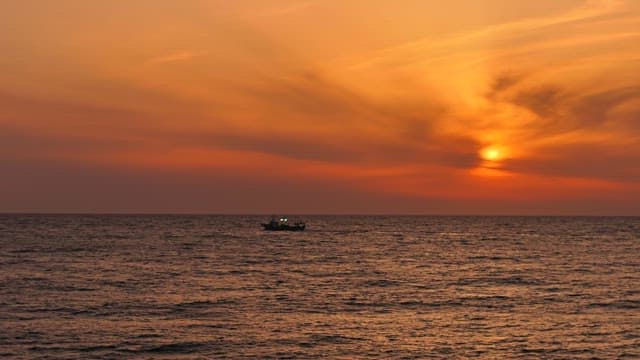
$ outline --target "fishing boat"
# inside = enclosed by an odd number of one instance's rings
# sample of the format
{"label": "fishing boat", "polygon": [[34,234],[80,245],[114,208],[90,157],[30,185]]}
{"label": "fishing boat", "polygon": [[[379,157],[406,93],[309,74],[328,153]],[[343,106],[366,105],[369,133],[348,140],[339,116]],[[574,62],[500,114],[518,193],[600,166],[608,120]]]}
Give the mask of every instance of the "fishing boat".
{"label": "fishing boat", "polygon": [[273,218],[267,223],[262,223],[264,230],[271,231],[304,231],[306,226],[305,222],[297,222],[293,224],[289,224],[287,217],[282,217],[278,219]]}

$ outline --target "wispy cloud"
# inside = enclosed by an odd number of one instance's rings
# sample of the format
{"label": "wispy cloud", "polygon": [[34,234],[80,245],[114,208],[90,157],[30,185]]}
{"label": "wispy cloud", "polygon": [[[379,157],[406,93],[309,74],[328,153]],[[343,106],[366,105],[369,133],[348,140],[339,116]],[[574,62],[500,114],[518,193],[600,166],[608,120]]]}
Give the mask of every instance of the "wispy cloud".
{"label": "wispy cloud", "polygon": [[283,6],[270,8],[261,12],[256,13],[245,17],[242,19],[247,20],[261,18],[274,17],[288,15],[304,10],[312,6],[317,1],[296,1],[289,4]]}
{"label": "wispy cloud", "polygon": [[[531,18],[527,18],[520,20],[492,25],[466,32],[437,38],[431,36],[382,49],[371,55],[370,59],[357,63],[353,68],[359,68],[381,63],[405,64],[422,61],[426,58],[431,58],[446,55],[452,49],[459,51],[467,52],[471,49],[476,49],[478,44],[484,44],[484,41],[504,37],[512,37],[549,27],[601,17],[607,15],[621,12],[625,7],[625,0],[586,0],[582,5],[559,15]],[[398,56],[404,57],[404,61],[399,61]]]}
{"label": "wispy cloud", "polygon": [[180,51],[173,53],[159,56],[149,59],[147,63],[153,63],[157,64],[174,62],[185,61],[192,59],[196,57],[205,55],[208,53],[204,51]]}

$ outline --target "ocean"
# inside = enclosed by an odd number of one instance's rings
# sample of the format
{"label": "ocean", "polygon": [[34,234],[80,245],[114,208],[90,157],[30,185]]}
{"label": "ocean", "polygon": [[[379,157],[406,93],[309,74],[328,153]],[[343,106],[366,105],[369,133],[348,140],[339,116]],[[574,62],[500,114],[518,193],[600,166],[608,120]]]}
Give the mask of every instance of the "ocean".
{"label": "ocean", "polygon": [[625,217],[291,216],[308,224],[305,232],[263,232],[259,224],[269,219],[263,216],[120,215],[0,215],[0,357],[10,359],[463,359],[640,359],[640,218]]}

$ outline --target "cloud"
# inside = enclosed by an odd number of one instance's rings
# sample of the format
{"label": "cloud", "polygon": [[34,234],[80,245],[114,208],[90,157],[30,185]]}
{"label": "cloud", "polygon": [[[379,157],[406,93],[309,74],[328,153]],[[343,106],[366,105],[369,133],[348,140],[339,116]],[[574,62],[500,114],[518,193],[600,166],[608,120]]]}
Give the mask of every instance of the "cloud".
{"label": "cloud", "polygon": [[577,177],[596,179],[604,179],[624,183],[640,183],[640,169],[636,164],[640,156],[640,142],[636,142],[633,146],[602,143],[559,144],[545,147],[543,152],[534,157],[509,160],[505,165],[508,170],[524,173],[563,177]]}
{"label": "cloud", "polygon": [[286,4],[284,6],[276,7],[271,8],[258,13],[243,17],[243,20],[251,20],[261,18],[276,17],[288,15],[293,14],[306,9],[312,6],[316,1],[297,1],[292,3]]}
{"label": "cloud", "polygon": [[199,56],[203,56],[207,54],[207,52],[203,51],[196,52],[192,51],[181,51],[177,52],[152,58],[147,62],[152,63],[159,64],[176,62],[189,60]]}
{"label": "cloud", "polygon": [[[412,104],[404,100],[385,102],[372,99],[316,73],[305,72],[285,79],[271,77],[260,80],[241,91],[254,97],[245,101],[260,115],[261,131],[255,127],[247,131],[242,121],[235,121],[231,112],[225,115],[230,117],[219,121],[204,113],[185,112],[187,127],[174,126],[161,114],[170,101],[161,101],[159,108],[151,111],[146,107],[132,109],[122,103],[116,106],[63,101],[45,100],[0,93],[0,102],[13,123],[22,124],[5,127],[7,139],[3,145],[13,153],[36,158],[68,158],[76,152],[101,156],[144,147],[161,149],[197,148],[224,149],[277,155],[284,158],[344,163],[362,163],[386,165],[431,163],[456,168],[468,168],[476,165],[478,143],[464,135],[440,134],[438,128],[446,111],[440,104],[427,101]],[[158,94],[142,94],[146,97],[156,98]],[[125,93],[131,93],[134,89],[121,89]],[[296,118],[298,123],[289,121]]]}
{"label": "cloud", "polygon": [[[240,130],[231,128],[219,135],[209,138],[220,144],[230,147],[277,153],[284,156],[307,158],[326,161],[345,161],[391,163],[435,163],[457,167],[470,167],[476,165],[478,144],[471,138],[463,134],[441,133],[441,124],[446,121],[448,112],[446,104],[428,96],[412,100],[404,98],[392,98],[380,99],[374,98],[329,78],[320,73],[308,71],[297,75],[291,74],[283,78],[270,77],[262,79],[251,87],[245,89],[243,93],[250,94],[255,99],[254,109],[265,115],[261,133],[245,134]],[[281,124],[279,118],[296,120]]]}
{"label": "cloud", "polygon": [[[626,2],[622,0],[585,0],[581,5],[563,13],[554,15],[534,18],[529,18],[503,23],[496,24],[452,35],[435,38],[431,37],[415,40],[384,48],[378,51],[368,59],[360,62],[353,66],[354,70],[378,65],[399,67],[429,61],[445,61],[453,57],[462,58],[466,55],[477,56],[481,54],[477,46],[517,39],[524,36],[539,33],[544,33],[548,30],[552,30],[554,36],[560,39],[567,38],[566,34],[559,32],[559,28],[577,23],[599,19],[606,15],[619,14],[626,8]],[[546,39],[537,46],[549,47],[549,41],[555,42],[559,39]],[[510,48],[509,53],[515,50]],[[509,44],[511,48],[515,44]],[[516,50],[522,49],[518,46]]]}
{"label": "cloud", "polygon": [[640,100],[640,79],[637,86],[632,86],[610,89],[583,96],[572,108],[573,116],[580,120],[585,126],[593,126],[602,125],[607,122],[616,120],[611,114],[614,109],[629,101],[636,100]]}
{"label": "cloud", "polygon": [[521,106],[531,111],[542,118],[547,118],[556,115],[558,108],[563,96],[562,90],[554,86],[548,85],[538,87],[538,88],[526,90],[517,94],[513,100],[514,104]]}

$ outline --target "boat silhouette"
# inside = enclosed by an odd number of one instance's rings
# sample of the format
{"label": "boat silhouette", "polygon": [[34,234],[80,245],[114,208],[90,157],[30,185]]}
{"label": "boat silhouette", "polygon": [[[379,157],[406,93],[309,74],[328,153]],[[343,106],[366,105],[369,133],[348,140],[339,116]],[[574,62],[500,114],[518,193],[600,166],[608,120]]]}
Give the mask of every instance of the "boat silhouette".
{"label": "boat silhouette", "polygon": [[285,217],[278,218],[280,219],[273,218],[267,223],[262,223],[264,230],[271,231],[304,231],[306,226],[305,222],[297,222],[292,225],[288,223],[288,219]]}

